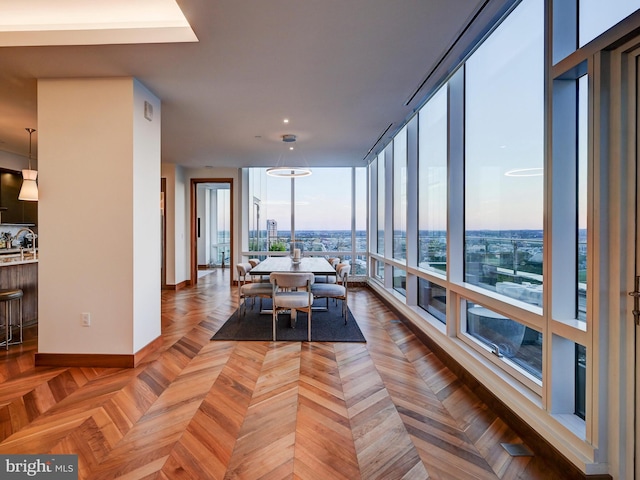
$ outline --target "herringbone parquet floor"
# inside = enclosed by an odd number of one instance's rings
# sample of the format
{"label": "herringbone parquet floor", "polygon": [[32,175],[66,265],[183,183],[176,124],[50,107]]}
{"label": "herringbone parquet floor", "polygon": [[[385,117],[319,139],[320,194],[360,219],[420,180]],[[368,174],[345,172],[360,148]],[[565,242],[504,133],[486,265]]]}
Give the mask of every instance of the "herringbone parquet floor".
{"label": "herringbone parquet floor", "polygon": [[466,388],[367,288],[353,288],[348,303],[367,340],[366,344],[327,343],[211,342],[210,338],[237,306],[237,292],[229,287],[228,270],[220,270],[201,279],[196,287],[162,293],[163,346],[134,369],[58,368],[34,367],[35,338],[0,354],[0,453],[76,453],[79,457],[79,479],[350,479],[560,479],[537,457],[510,457],[499,443],[520,443],[516,435]]}

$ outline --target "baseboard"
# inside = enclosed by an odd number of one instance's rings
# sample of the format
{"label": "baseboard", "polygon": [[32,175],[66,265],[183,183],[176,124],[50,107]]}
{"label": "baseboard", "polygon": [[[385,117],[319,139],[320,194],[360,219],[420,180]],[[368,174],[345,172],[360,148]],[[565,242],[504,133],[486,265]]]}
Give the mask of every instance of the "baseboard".
{"label": "baseboard", "polygon": [[497,396],[482,384],[421,329],[405,316],[391,303],[374,289],[368,286],[373,294],[395,313],[398,317],[424,345],[428,347],[459,379],[464,384],[492,411],[498,415],[535,453],[553,467],[560,476],[558,477],[567,480],[612,480],[611,475],[588,475],[584,473],[541,436],[538,432],[522,419]]}
{"label": "baseboard", "polygon": [[162,344],[162,337],[160,336],[151,342],[134,354],[69,354],[47,353],[35,353],[35,366],[72,367],[115,368],[134,368],[149,354],[159,348]]}
{"label": "baseboard", "polygon": [[182,289],[185,288],[191,284],[190,280],[186,280],[174,285],[169,285],[169,284],[163,287],[164,290],[168,290],[177,291]]}

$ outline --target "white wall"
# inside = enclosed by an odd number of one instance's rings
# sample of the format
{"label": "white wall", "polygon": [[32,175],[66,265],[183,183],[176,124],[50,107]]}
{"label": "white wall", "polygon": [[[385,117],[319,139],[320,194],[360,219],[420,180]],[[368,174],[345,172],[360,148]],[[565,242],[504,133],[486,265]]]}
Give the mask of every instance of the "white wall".
{"label": "white wall", "polygon": [[241,193],[239,182],[240,169],[234,168],[211,168],[187,169],[173,164],[163,163],[161,167],[161,176],[167,179],[167,191],[166,206],[167,238],[166,279],[167,285],[177,285],[186,280],[190,280],[190,190],[191,179],[232,179],[234,184],[234,194],[231,199],[234,213],[233,224],[234,250],[235,258],[230,260],[230,265],[234,265],[239,262],[240,242],[241,210],[239,201]]}
{"label": "white wall", "polygon": [[[131,78],[103,79],[46,79],[38,81],[39,229],[39,324],[38,349],[40,353],[132,354],[159,331],[159,205],[159,151],[156,125],[141,127],[139,101],[148,93]],[[91,327],[82,327],[81,312],[91,313]],[[148,308],[150,313],[143,315],[140,326],[135,326],[136,315]],[[148,255],[140,251],[142,245],[147,250],[153,244]],[[155,217],[138,224],[144,216]],[[141,190],[134,195],[134,187]]]}
{"label": "white wall", "polygon": [[[134,304],[134,331],[133,352],[136,352],[161,335],[160,309],[161,239],[160,187],[161,107],[160,100],[156,97],[138,81],[134,80],[133,119],[133,227],[134,269],[133,282]],[[145,117],[145,101],[152,106],[152,115],[150,120]]]}
{"label": "white wall", "polygon": [[[23,169],[27,169],[29,164],[28,150],[25,155],[19,155],[8,152],[2,151],[0,149],[0,165],[4,168],[17,171],[21,171]],[[33,169],[38,170],[37,166],[37,162],[34,157],[31,161],[31,165]],[[35,144],[37,132],[33,133],[33,143]],[[25,130],[25,136],[28,137],[28,134]]]}

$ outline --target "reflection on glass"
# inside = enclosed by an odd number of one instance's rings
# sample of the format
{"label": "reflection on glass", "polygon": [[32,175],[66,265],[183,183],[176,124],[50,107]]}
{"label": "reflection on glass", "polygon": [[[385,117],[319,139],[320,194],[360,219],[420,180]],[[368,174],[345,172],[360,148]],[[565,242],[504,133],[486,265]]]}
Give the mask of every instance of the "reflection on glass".
{"label": "reflection on glass", "polygon": [[404,296],[406,296],[406,273],[404,270],[394,267],[393,270],[393,288],[398,292]]}
{"label": "reflection on glass", "polygon": [[385,155],[384,151],[378,155],[377,160],[377,222],[378,226],[377,237],[377,253],[384,256],[384,247],[385,211]]}
{"label": "reflection on glass", "polygon": [[491,351],[498,353],[524,370],[531,375],[542,380],[542,334],[522,324],[490,310],[485,307],[471,302],[467,302],[467,333],[489,347]]}
{"label": "reflection on glass", "polygon": [[384,280],[384,264],[381,262],[377,260],[373,260],[374,266],[373,264],[375,275],[379,280]]}
{"label": "reflection on glass", "polygon": [[422,278],[419,278],[418,291],[418,305],[437,319],[444,324],[446,323],[446,289],[439,285],[431,282]]}
{"label": "reflection on glass", "polygon": [[418,245],[419,267],[446,273],[447,264],[446,259],[447,173],[447,139],[448,135],[447,118],[447,86],[437,92],[420,111],[419,115],[418,202],[418,228],[419,232]]}
{"label": "reflection on glass", "polygon": [[290,240],[291,224],[291,181],[287,179],[274,177],[266,175],[266,169],[262,168],[249,169],[249,203],[250,207],[249,222],[249,251],[275,251],[280,250],[285,251]]}
{"label": "reflection on glass", "polygon": [[407,128],[406,126],[394,137],[393,144],[393,245],[393,258],[401,260],[406,260],[406,186],[407,164]]}
{"label": "reflection on glass", "polygon": [[639,0],[579,0],[579,47],[583,46],[637,10],[640,6]]}
{"label": "reflection on glass", "polygon": [[535,305],[541,305],[543,277],[543,123],[544,87],[543,38],[543,3],[536,0],[524,0],[472,55],[465,65],[465,280],[486,289]]}
{"label": "reflection on glass", "polygon": [[588,160],[588,78],[586,74],[578,80],[578,163],[577,172],[578,184],[577,188],[578,192],[577,259],[577,319],[586,321],[587,260],[587,220]]}

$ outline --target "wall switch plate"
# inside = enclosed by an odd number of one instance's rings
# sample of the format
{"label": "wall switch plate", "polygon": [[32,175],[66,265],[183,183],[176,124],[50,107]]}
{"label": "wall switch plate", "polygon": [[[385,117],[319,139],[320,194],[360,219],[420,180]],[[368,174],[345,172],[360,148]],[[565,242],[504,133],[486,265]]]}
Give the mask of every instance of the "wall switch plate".
{"label": "wall switch plate", "polygon": [[90,326],[91,324],[90,313],[88,313],[84,312],[86,313],[81,313],[82,326]]}

